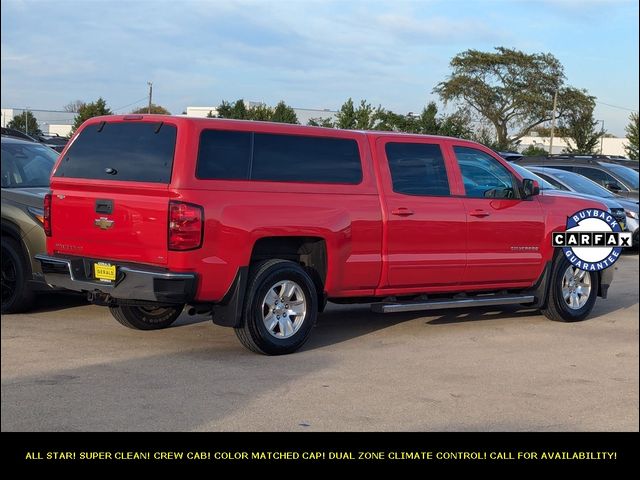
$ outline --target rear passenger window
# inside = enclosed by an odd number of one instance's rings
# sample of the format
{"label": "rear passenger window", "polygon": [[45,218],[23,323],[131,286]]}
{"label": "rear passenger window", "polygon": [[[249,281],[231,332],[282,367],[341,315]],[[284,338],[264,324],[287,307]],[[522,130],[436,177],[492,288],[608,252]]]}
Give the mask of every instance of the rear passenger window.
{"label": "rear passenger window", "polygon": [[201,133],[196,173],[196,177],[200,179],[208,179],[247,180],[249,176],[249,168],[251,153],[251,132],[245,132],[214,130],[206,130]]}
{"label": "rear passenger window", "polygon": [[432,196],[446,196],[451,195],[443,156],[440,147],[434,144],[412,143],[395,143],[391,142],[386,144],[386,154],[392,178],[394,192],[409,195]]}
{"label": "rear passenger window", "polygon": [[200,179],[227,179],[348,184],[359,184],[362,179],[362,166],[357,142],[353,139],[333,138],[261,133],[206,130],[201,134],[196,176]]}
{"label": "rear passenger window", "polygon": [[351,139],[264,134],[256,133],[254,139],[253,162],[251,172],[251,179],[258,180],[333,183],[355,184],[360,183],[362,176],[361,164],[357,142]]}

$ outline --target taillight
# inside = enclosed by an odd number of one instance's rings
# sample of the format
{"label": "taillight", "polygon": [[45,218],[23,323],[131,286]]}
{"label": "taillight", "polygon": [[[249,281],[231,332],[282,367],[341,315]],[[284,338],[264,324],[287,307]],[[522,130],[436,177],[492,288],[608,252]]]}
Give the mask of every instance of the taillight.
{"label": "taillight", "polygon": [[170,201],[169,206],[168,245],[169,250],[191,250],[201,247],[203,235],[203,220],[204,216],[202,207],[194,204],[174,201]]}
{"label": "taillight", "polygon": [[51,214],[52,194],[46,194],[44,198],[43,215],[43,226],[46,236],[50,237],[52,233],[51,232]]}

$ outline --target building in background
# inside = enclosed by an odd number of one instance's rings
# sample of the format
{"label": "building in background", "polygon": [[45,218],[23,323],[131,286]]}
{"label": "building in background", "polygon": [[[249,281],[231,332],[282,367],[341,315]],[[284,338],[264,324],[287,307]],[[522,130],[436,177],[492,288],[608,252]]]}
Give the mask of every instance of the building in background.
{"label": "building in background", "polygon": [[[613,155],[626,156],[625,145],[628,145],[628,141],[626,138],[612,137],[601,138],[601,142],[598,147],[596,153],[606,155]],[[550,137],[534,136],[526,136],[521,138],[520,143],[517,150],[521,152],[531,146],[537,146],[549,151],[550,141]],[[552,154],[561,154],[568,145],[566,141],[560,137],[554,137]]]}
{"label": "building in background", "polygon": [[[58,111],[50,110],[27,109],[28,110],[35,118],[41,131],[45,134],[56,135],[65,137],[70,135],[76,114],[75,112]],[[13,118],[24,114],[26,109],[10,108],[1,108],[1,123],[2,127],[6,127]]]}

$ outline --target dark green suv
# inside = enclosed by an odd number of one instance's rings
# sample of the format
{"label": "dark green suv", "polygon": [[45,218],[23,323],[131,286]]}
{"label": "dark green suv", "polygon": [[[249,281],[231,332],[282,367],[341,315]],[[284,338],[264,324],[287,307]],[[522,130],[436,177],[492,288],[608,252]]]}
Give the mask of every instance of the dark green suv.
{"label": "dark green suv", "polygon": [[1,289],[2,313],[13,313],[23,311],[32,306],[35,292],[47,289],[39,263],[33,259],[35,254],[45,252],[45,236],[43,226],[43,197],[49,190],[49,177],[58,154],[52,149],[43,145],[2,135],[1,140],[1,271]]}

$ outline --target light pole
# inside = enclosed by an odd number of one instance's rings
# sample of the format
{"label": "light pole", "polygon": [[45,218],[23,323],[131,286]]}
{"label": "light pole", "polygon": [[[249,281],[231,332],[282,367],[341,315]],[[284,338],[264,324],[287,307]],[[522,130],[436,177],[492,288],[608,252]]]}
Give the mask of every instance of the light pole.
{"label": "light pole", "polygon": [[147,82],[147,83],[149,87],[148,106],[148,113],[151,114],[152,104],[152,82]]}
{"label": "light pole", "polygon": [[558,89],[556,88],[554,92],[553,101],[552,115],[551,122],[550,141],[549,150],[549,155],[553,155],[553,147],[555,131],[555,123],[556,119],[557,103]]}
{"label": "light pole", "polygon": [[601,127],[600,146],[600,154],[603,155],[603,143],[605,131],[604,128],[604,120],[597,120],[597,122],[601,122]]}

